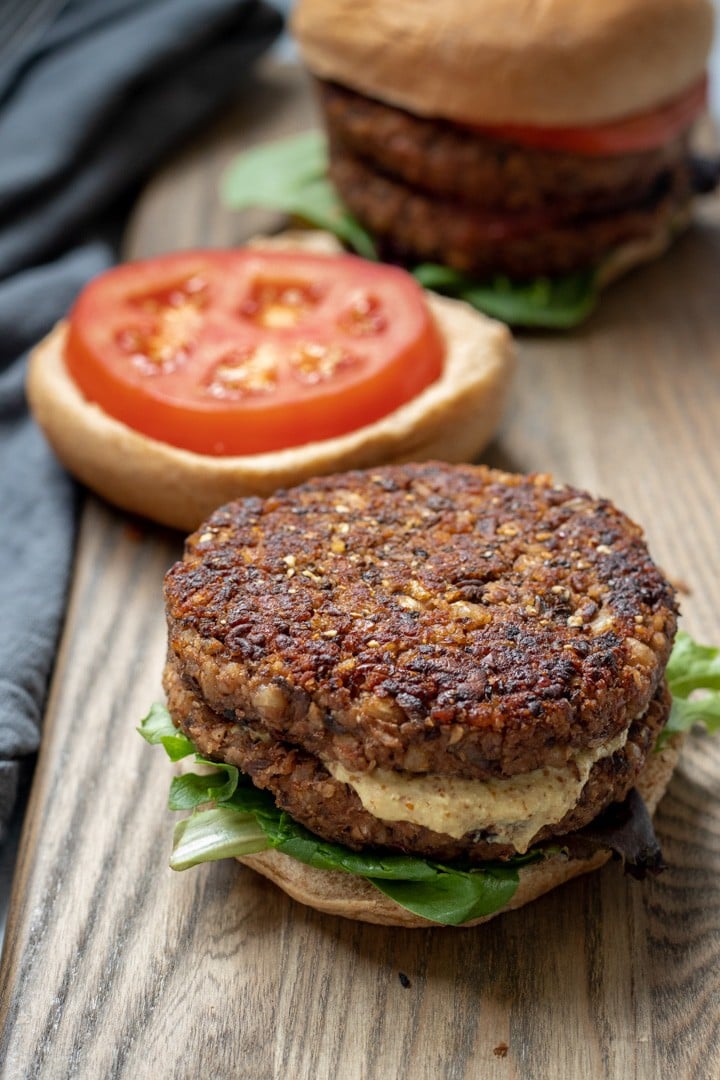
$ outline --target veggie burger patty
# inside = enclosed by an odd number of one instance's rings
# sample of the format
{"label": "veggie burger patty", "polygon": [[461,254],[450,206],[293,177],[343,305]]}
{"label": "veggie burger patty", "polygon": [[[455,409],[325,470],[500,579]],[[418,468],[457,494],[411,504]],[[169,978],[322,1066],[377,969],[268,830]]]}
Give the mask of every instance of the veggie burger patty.
{"label": "veggie burger patty", "polygon": [[424,463],[325,477],[265,499],[245,499],[219,509],[187,542],[185,556],[166,576],[170,652],[165,679],[172,718],[206,756],[238,765],[297,820],[323,837],[354,847],[381,846],[445,858],[489,859],[524,851],[535,841],[577,830],[630,790],[667,716],[669,701],[663,675],[677,623],[673,590],[650,559],[639,528],[609,503],[541,476],[516,476],[480,467]]}
{"label": "veggie burger patty", "polygon": [[431,259],[474,274],[503,272],[518,280],[545,274],[563,274],[595,266],[619,246],[670,232],[695,193],[707,188],[689,149],[687,131],[654,150],[597,156],[524,147],[465,125],[415,115],[332,83],[319,81],[321,100],[326,114],[331,146],[331,176],[348,208],[377,236],[387,253],[410,260]]}

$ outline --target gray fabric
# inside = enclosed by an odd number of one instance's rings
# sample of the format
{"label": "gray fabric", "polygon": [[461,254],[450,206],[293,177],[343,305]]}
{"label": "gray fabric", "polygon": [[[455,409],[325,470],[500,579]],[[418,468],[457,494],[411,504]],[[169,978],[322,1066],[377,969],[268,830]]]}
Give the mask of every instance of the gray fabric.
{"label": "gray fabric", "polygon": [[62,5],[35,0],[36,13],[26,0],[29,39],[15,42],[14,65],[0,55],[0,537],[3,545],[0,578],[0,834],[15,800],[20,761],[37,749],[45,694],[65,605],[73,549],[77,499],[75,487],[56,462],[27,414],[23,389],[26,352],[66,310],[85,281],[116,260],[122,224],[139,183],[170,149],[203,123],[222,104],[242,91],[243,77],[253,60],[275,37],[282,22],[275,11],[253,0],[71,0]]}

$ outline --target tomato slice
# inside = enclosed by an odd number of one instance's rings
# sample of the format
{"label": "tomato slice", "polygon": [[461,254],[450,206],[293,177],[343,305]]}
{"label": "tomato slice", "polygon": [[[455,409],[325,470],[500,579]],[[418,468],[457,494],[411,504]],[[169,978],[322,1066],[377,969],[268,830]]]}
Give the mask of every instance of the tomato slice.
{"label": "tomato slice", "polygon": [[614,155],[654,149],[666,143],[689,127],[707,105],[707,79],[703,78],[678,97],[650,111],[610,123],[583,127],[535,127],[528,125],[508,125],[475,127],[487,135],[529,147],[561,151],[591,156]]}
{"label": "tomato slice", "polygon": [[329,256],[248,249],[227,251],[203,250],[171,254],[118,267],[93,280],[82,292],[71,313],[66,352],[67,369],[87,399],[139,432],[177,447],[212,455],[256,454],[338,436],[380,419],[413,398],[441,375],[444,347],[421,289],[407,272],[349,256]]}

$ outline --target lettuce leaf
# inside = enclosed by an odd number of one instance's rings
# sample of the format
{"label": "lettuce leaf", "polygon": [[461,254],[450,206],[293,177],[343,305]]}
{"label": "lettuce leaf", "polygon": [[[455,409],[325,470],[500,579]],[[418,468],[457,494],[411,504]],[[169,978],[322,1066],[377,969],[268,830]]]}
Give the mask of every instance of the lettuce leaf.
{"label": "lettuce leaf", "polygon": [[320,131],[313,130],[289,138],[264,144],[239,156],[230,164],[221,181],[221,197],[229,208],[239,210],[261,206],[301,218],[313,225],[331,232],[365,258],[375,260],[378,256],[371,236],[345,209],[327,178],[327,154],[325,138]]}
{"label": "lettuce leaf", "polygon": [[221,806],[193,814],[193,815],[180,821],[175,828],[173,851],[170,861],[171,868],[180,871],[205,862],[255,853],[268,849],[265,834],[251,814],[240,814]]}
{"label": "lettuce leaf", "polygon": [[481,283],[469,275],[440,265],[427,263],[416,267],[412,272],[424,287],[463,300],[479,310],[510,325],[554,329],[568,329],[582,322],[595,307],[598,295],[594,270],[553,279],[542,277],[526,283],[514,282],[504,276],[496,275],[489,282]]}
{"label": "lettuce leaf", "polygon": [[689,731],[694,725],[702,725],[711,735],[720,732],[720,649],[695,642],[687,633],[680,631],[677,636],[666,671],[669,688],[673,699],[669,720],[657,743],[657,749],[661,748],[672,734]]}
{"label": "lettuce leaf", "polygon": [[378,889],[401,906],[418,915],[444,925],[460,925],[470,920],[494,913],[506,905],[517,890],[519,878],[516,867],[506,866],[462,873],[446,869],[438,871],[437,877],[430,882],[400,880],[372,882]]}
{"label": "lettuce leaf", "polygon": [[175,727],[168,711],[165,706],[160,703],[154,703],[147,714],[142,720],[140,726],[136,729],[143,738],[151,745],[162,745],[173,763],[196,752],[194,744]]}
{"label": "lettuce leaf", "polygon": [[[372,259],[379,258],[372,237],[345,208],[327,176],[328,162],[326,140],[321,131],[313,130],[246,151],[231,163],[221,181],[221,198],[229,208],[239,210],[262,206],[295,216],[332,233],[362,256]],[[540,278],[530,282],[514,282],[501,274],[484,281],[437,264],[424,263],[411,270],[424,287],[465,301],[482,312],[515,326],[568,329],[582,322],[594,308],[598,297],[596,274],[592,271],[553,278]]]}
{"label": "lettuce leaf", "polygon": [[224,765],[219,770],[216,763],[203,758],[196,754],[196,763],[213,767],[213,772],[209,774],[186,773],[172,779],[168,805],[171,810],[180,810],[193,809],[208,802],[223,803],[232,798],[238,786],[239,770],[231,765]]}

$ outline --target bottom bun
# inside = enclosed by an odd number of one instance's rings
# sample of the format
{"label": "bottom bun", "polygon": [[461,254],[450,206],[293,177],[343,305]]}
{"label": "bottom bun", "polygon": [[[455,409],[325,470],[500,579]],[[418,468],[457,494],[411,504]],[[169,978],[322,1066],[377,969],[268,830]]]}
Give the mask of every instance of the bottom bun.
{"label": "bottom bun", "polygon": [[678,236],[689,226],[691,219],[691,205],[678,209],[669,225],[665,223],[658,226],[654,233],[644,237],[626,242],[610,253],[604,260],[597,272],[597,285],[602,289],[639,266],[660,258],[669,248]]}
{"label": "bottom bun", "polygon": [[[240,857],[239,861],[271,880],[295,900],[325,913],[374,924],[419,928],[439,925],[401,907],[374,887],[369,881],[340,871],[318,870],[281,853],[272,850],[258,854]],[[587,858],[573,858],[561,854],[519,869],[519,886],[510,901],[495,913],[462,923],[461,929],[486,922],[503,912],[521,907],[572,878],[599,868],[611,857],[611,851],[599,851]],[[651,754],[638,780],[637,787],[651,814],[655,810],[667,787],[678,759],[683,737],[675,735],[660,752]]]}
{"label": "bottom bun", "polygon": [[[61,322],[35,349],[30,360],[27,390],[32,412],[61,462],[82,482],[114,504],[163,524],[191,532],[218,506],[234,498],[249,495],[268,496],[280,487],[290,487],[316,475],[402,461],[436,459],[456,462],[473,461],[495,433],[500,421],[515,364],[508,328],[480,314],[462,302],[427,294],[428,303],[446,344],[446,359],[441,377],[412,400],[376,422],[342,436],[279,451],[248,456],[221,457],[190,452],[142,435],[86,400],[66,369],[64,355],[67,327]],[[285,249],[338,251],[340,246],[325,234],[310,234],[307,239],[280,237],[261,245]]]}

